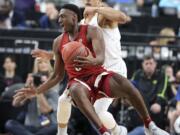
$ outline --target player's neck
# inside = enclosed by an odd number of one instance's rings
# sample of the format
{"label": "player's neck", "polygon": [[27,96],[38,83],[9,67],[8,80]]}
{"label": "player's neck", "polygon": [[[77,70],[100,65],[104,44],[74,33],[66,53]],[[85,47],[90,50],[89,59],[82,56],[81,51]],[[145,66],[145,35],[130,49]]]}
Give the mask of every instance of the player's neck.
{"label": "player's neck", "polygon": [[79,32],[79,25],[76,25],[71,33],[70,31],[69,34],[69,38],[71,41],[75,41],[74,40],[77,36]]}

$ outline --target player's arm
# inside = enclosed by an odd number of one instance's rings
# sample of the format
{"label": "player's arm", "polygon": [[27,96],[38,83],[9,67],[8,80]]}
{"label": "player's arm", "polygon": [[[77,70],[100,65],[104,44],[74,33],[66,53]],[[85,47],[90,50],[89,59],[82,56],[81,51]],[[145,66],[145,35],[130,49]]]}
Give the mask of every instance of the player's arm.
{"label": "player's arm", "polygon": [[87,35],[89,39],[90,39],[92,43],[93,49],[96,55],[96,60],[95,62],[97,62],[94,64],[98,65],[102,65],[104,63],[105,55],[105,44],[102,32],[98,27],[90,26],[88,26],[88,33]]}
{"label": "player's arm", "polygon": [[104,63],[105,53],[104,41],[102,33],[99,28],[92,26],[88,26],[87,39],[88,37],[89,42],[92,42],[93,49],[95,53],[96,57],[94,57],[91,55],[90,55],[87,57],[77,56],[77,57],[74,61],[76,62],[75,67],[79,67],[90,66],[102,65]]}
{"label": "player's arm", "polygon": [[34,58],[39,57],[44,58],[49,60],[53,60],[54,56],[54,55],[53,51],[48,51],[40,49],[35,49],[34,51],[33,49],[31,53],[32,57],[36,57]]}
{"label": "player's arm", "polygon": [[99,7],[86,7],[84,13],[85,18],[88,14],[95,13],[97,13],[102,16],[97,19],[101,18],[100,19],[100,20],[97,21],[101,21],[105,19],[111,21],[111,22],[115,22],[120,24],[124,24],[132,20],[131,19],[128,15],[127,15],[121,11],[113,9],[113,8],[107,6],[103,6]]}
{"label": "player's arm", "polygon": [[59,48],[59,44],[60,38],[59,40],[60,36],[59,38],[55,39],[53,45],[53,51],[55,56],[55,60],[54,71],[52,75],[48,80],[48,81],[39,86],[36,91],[37,91],[38,95],[40,93],[43,93],[55,85],[60,81],[63,79],[64,75],[64,64],[61,56],[59,50],[58,52]]}
{"label": "player's arm", "polygon": [[27,88],[23,88],[17,91],[16,95],[22,95],[26,97],[27,98],[31,98],[35,96],[36,96],[36,94],[44,93],[45,92],[55,85],[60,81],[63,79],[64,73],[64,64],[60,54],[58,51],[59,43],[60,43],[59,40],[60,42],[60,37],[56,39],[55,38],[53,45],[53,51],[55,55],[55,58],[54,71],[51,77],[44,83],[37,88],[31,88],[33,87]]}

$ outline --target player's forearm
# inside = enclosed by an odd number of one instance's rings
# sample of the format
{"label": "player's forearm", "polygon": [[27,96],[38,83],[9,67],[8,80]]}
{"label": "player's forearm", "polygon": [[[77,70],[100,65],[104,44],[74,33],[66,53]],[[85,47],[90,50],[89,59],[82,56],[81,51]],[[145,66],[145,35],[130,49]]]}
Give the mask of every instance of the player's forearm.
{"label": "player's forearm", "polygon": [[126,23],[128,20],[128,16],[124,13],[120,11],[114,9],[110,7],[97,7],[96,12],[103,15],[105,18],[112,21],[116,21],[122,23]]}
{"label": "player's forearm", "polygon": [[12,102],[12,105],[15,107],[19,107],[23,106],[25,102],[21,102],[23,101],[18,99],[19,98],[14,98]]}
{"label": "player's forearm", "polygon": [[36,89],[36,93],[38,94],[46,92],[48,90],[54,86],[59,82],[62,80],[63,76],[63,74],[61,75],[56,75],[54,74],[49,80],[41,85]]}
{"label": "player's forearm", "polygon": [[20,103],[21,102],[14,99],[12,103],[12,105],[15,107],[19,107],[23,105]]}

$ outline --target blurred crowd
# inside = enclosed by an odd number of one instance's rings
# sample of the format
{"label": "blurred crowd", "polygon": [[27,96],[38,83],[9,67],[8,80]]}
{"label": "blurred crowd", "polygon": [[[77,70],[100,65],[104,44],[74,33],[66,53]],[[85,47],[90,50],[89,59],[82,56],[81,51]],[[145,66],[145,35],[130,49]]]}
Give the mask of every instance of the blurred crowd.
{"label": "blurred crowd", "polygon": [[[83,10],[84,6],[83,0],[68,0],[70,1],[63,0],[27,0],[29,1],[23,0],[1,0],[0,3],[0,28],[8,28],[6,29],[17,28],[21,29],[30,28],[55,29],[60,29],[58,22],[58,12],[61,6],[66,3],[73,3],[79,5]],[[164,0],[105,0],[104,2],[108,3],[111,6],[118,10],[124,11],[127,14],[131,16],[143,16],[147,15],[148,16],[157,17],[163,14],[172,15],[176,15],[174,16],[180,17],[180,6],[180,1],[178,0],[174,0],[170,3],[168,1]],[[166,3],[170,4],[169,8]]]}
{"label": "blurred crowd", "polygon": [[[16,60],[13,56],[6,56],[2,66],[4,70],[0,74],[0,110],[2,110],[2,114],[0,124],[0,134],[13,135],[55,135],[57,131],[56,111],[57,111],[58,96],[61,94],[65,87],[66,81],[65,80],[44,94],[39,95],[34,99],[22,102],[19,96],[14,96],[16,90],[25,87],[37,87],[42,83],[46,81],[53,71],[52,62],[41,58],[34,59],[34,65],[31,72],[30,70],[25,79],[23,78],[16,73],[17,68],[18,68]],[[162,38],[157,38],[149,42],[152,47],[153,56],[149,55],[143,58],[142,63],[142,69],[137,69],[129,79],[140,91],[143,97],[151,115],[159,127],[168,131],[173,135],[180,134],[180,69],[176,69],[173,64],[165,65],[158,65],[157,59],[162,56],[166,57],[167,46],[175,44],[176,40],[175,38],[176,34],[175,30],[172,28],[166,27],[159,31],[159,36],[166,36]],[[61,30],[61,29],[58,23],[58,12],[62,4],[67,3],[67,0],[51,0],[47,1],[43,0],[0,0],[0,29],[13,29],[11,28],[21,29],[36,28]],[[109,109],[110,110],[118,123],[127,126],[129,131],[128,135],[144,135],[143,123],[139,122],[141,121],[133,107],[124,99],[114,100]],[[149,15],[153,17],[160,15],[159,5],[163,5],[163,2],[158,0],[106,0],[107,3],[117,9],[125,12],[129,15]],[[75,107],[73,109],[68,131],[70,135],[95,135],[97,134],[94,128],[80,112]],[[76,3],[83,8],[83,1],[77,0],[71,0],[70,2]],[[178,16],[179,11],[173,12]],[[162,46],[163,50],[159,48]]]}
{"label": "blurred crowd", "polygon": [[[34,59],[34,64],[33,68],[31,72],[27,74],[27,78],[23,80],[21,76],[16,73],[17,66],[16,61],[13,56],[5,56],[3,66],[4,71],[0,75],[1,80],[0,87],[0,109],[7,113],[10,109],[12,114],[6,113],[1,117],[4,117],[4,121],[1,121],[0,126],[0,132],[5,133],[5,135],[37,135],[55,135],[57,131],[56,111],[57,111],[58,96],[61,94],[64,89],[65,81],[64,81],[53,88],[46,93],[38,95],[37,97],[30,100],[22,101],[21,96],[15,95],[17,89],[24,87],[36,87],[48,79],[51,74],[53,70],[50,61],[40,58]],[[152,55],[148,55],[143,58],[142,64],[142,68],[136,70],[131,78],[129,78],[133,85],[137,87],[142,95],[152,117],[155,121],[159,127],[168,131],[173,135],[179,134],[180,116],[180,70],[174,71],[173,65],[163,65],[159,66],[157,61]],[[126,126],[129,131],[128,135],[144,135],[144,129],[143,124],[132,106],[124,99],[118,99],[113,102],[110,107],[109,110],[113,115],[118,123]],[[95,130],[92,126],[82,114],[75,108],[73,108],[71,119],[69,123],[69,129],[68,131],[70,135],[88,135],[97,134]]]}

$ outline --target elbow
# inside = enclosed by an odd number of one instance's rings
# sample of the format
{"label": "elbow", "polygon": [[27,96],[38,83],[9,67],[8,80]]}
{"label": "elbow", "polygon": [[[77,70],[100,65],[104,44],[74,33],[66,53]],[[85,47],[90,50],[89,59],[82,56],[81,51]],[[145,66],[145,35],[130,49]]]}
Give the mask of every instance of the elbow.
{"label": "elbow", "polygon": [[130,17],[126,15],[121,16],[123,15],[119,15],[119,20],[117,20],[121,23],[119,24],[125,24],[131,22],[131,17]]}
{"label": "elbow", "polygon": [[121,18],[117,21],[121,24],[125,24],[129,22],[125,19],[125,18]]}

